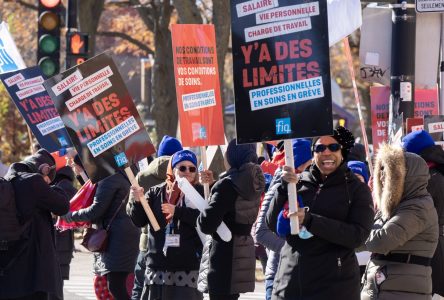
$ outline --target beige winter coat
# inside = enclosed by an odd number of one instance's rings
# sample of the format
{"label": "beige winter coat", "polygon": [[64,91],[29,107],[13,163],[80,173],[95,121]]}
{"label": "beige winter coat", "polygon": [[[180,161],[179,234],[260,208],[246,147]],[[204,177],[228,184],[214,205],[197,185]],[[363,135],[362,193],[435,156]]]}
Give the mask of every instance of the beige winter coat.
{"label": "beige winter coat", "polygon": [[[426,162],[416,154],[403,152],[401,148],[385,145],[378,151],[374,175],[374,197],[380,211],[377,215],[374,226],[366,243],[367,250],[378,254],[409,254],[429,258],[433,256],[438,240],[438,223],[437,214],[431,197],[426,189],[429,177],[429,172]],[[417,264],[400,263],[383,260],[371,259],[363,278],[363,289],[361,293],[361,300],[379,299],[404,300],[431,299],[432,286],[431,275],[431,267]],[[381,179],[381,170],[385,173]]]}

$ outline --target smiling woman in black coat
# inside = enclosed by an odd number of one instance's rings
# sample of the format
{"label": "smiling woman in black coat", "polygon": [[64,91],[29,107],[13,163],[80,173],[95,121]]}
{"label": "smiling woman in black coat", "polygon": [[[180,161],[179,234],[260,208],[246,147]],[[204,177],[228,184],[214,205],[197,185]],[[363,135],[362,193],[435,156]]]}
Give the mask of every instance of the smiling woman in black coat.
{"label": "smiling woman in black coat", "polygon": [[299,221],[313,236],[307,239],[303,239],[296,235],[287,234],[285,243],[281,251],[281,260],[275,278],[272,295],[272,299],[311,300],[360,300],[360,273],[355,251],[368,237],[373,221],[374,214],[372,198],[369,188],[363,183],[347,168],[344,159],[354,142],[353,137],[349,131],[342,127],[334,131],[334,136],[324,136],[319,138],[314,145],[314,164],[298,178],[293,168],[284,166],[283,179],[271,203],[266,220],[270,230],[276,232],[277,219],[287,199],[287,182],[297,182],[298,195],[302,196],[304,206],[309,207],[309,211],[304,214],[305,209],[301,209]]}

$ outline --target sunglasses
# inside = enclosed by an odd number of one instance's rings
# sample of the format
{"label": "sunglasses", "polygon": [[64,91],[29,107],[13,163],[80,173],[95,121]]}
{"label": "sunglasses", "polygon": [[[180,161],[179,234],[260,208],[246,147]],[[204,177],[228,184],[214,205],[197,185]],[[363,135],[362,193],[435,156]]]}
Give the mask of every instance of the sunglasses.
{"label": "sunglasses", "polygon": [[196,167],[192,166],[189,167],[185,166],[182,166],[178,167],[178,170],[182,172],[184,172],[188,169],[189,172],[191,173],[195,173],[197,169]]}
{"label": "sunglasses", "polygon": [[328,145],[320,144],[316,144],[313,149],[315,153],[320,153],[324,152],[327,148],[332,152],[336,152],[340,150],[341,149],[341,145],[337,143],[333,143]]}

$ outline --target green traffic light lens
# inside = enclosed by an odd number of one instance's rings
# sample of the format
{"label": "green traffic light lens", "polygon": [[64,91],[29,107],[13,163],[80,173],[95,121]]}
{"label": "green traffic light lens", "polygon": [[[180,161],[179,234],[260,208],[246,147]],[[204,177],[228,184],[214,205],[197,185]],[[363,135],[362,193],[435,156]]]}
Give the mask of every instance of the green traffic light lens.
{"label": "green traffic light lens", "polygon": [[43,54],[51,54],[58,50],[59,46],[59,42],[57,38],[54,36],[48,34],[44,34],[46,35],[41,36],[39,40],[39,48]]}
{"label": "green traffic light lens", "polygon": [[56,62],[52,59],[48,57],[44,57],[39,61],[38,65],[42,71],[45,76],[50,77],[54,76],[58,71],[58,62]]}

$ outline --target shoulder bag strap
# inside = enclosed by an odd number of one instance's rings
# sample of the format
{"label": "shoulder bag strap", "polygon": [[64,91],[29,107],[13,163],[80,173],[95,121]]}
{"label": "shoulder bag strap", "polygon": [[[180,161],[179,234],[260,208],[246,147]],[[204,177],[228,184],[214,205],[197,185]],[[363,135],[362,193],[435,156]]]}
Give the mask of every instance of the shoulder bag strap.
{"label": "shoulder bag strap", "polygon": [[106,231],[109,231],[111,225],[113,221],[117,215],[125,201],[126,198],[124,198],[121,202],[119,206],[110,220],[110,221],[106,228]]}

